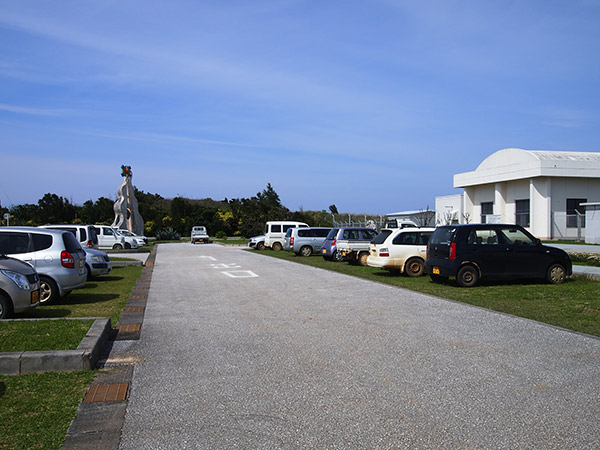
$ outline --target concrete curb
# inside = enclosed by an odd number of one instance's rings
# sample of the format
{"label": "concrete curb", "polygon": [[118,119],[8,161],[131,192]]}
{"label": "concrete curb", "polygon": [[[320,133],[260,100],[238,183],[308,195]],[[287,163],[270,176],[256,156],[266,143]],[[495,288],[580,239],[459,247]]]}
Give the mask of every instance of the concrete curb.
{"label": "concrete curb", "polygon": [[75,319],[14,319],[14,321],[49,320],[95,320],[76,350],[37,351],[0,353],[0,374],[7,375],[19,375],[29,373],[40,373],[53,371],[64,372],[91,370],[95,366],[105,342],[111,331],[111,323],[109,318],[79,318]]}
{"label": "concrete curb", "polygon": [[138,260],[124,261],[112,261],[111,259],[111,263],[113,267],[135,266],[143,266],[143,262]]}

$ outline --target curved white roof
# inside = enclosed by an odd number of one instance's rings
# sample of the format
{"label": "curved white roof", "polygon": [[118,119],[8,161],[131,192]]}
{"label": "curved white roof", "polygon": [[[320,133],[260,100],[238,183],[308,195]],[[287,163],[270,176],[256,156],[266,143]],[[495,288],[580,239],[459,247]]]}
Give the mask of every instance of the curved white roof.
{"label": "curved white roof", "polygon": [[482,161],[475,171],[458,174],[454,176],[454,187],[463,187],[544,176],[555,177],[600,178],[600,152],[575,152],[557,151],[527,150],[515,148],[508,148],[497,151]]}

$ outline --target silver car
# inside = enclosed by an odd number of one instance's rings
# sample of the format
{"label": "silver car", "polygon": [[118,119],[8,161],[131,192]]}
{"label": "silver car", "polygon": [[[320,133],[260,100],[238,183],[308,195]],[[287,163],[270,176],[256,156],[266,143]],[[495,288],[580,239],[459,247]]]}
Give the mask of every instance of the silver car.
{"label": "silver car", "polygon": [[79,243],[71,232],[31,227],[1,227],[0,232],[0,252],[31,264],[38,273],[40,278],[40,304],[49,303],[67,294],[74,289],[83,287],[86,282],[85,254]]}
{"label": "silver car", "polygon": [[148,239],[144,236],[140,236],[128,230],[122,229],[117,229],[117,232],[122,235],[126,238],[130,238],[135,240],[137,243],[139,247],[146,245],[147,245],[148,241]]}
{"label": "silver car", "polygon": [[5,319],[11,317],[13,313],[19,313],[35,307],[39,304],[40,285],[40,280],[36,271],[28,264],[20,260],[8,257],[0,254],[0,319]]}
{"label": "silver car", "polygon": [[259,250],[264,250],[265,248],[265,243],[264,245],[265,240],[265,236],[263,235],[260,235],[249,238],[248,247]]}
{"label": "silver car", "polygon": [[103,275],[109,274],[112,269],[112,264],[110,260],[108,255],[104,252],[95,249],[87,248],[83,248],[86,255],[85,266],[87,270],[87,275],[88,279],[98,276]]}

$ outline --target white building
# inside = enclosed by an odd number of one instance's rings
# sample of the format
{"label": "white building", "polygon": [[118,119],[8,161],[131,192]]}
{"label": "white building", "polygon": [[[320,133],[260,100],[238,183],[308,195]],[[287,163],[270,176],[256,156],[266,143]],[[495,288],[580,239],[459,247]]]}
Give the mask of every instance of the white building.
{"label": "white building", "polygon": [[600,153],[581,152],[535,151],[510,148],[497,151],[485,159],[474,171],[454,175],[454,188],[464,188],[462,196],[462,211],[454,206],[455,196],[438,197],[440,203],[436,198],[436,209],[438,219],[450,209],[456,211],[460,223],[498,222],[521,224],[540,239],[582,239],[585,235],[585,207],[582,203],[600,201]]}

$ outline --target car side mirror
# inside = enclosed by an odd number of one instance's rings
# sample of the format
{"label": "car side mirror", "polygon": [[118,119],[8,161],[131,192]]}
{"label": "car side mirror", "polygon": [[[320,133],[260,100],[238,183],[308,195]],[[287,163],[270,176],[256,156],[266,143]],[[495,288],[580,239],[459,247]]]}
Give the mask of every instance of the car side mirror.
{"label": "car side mirror", "polygon": [[537,238],[535,240],[535,244],[536,246],[540,246],[541,244],[541,240]]}

